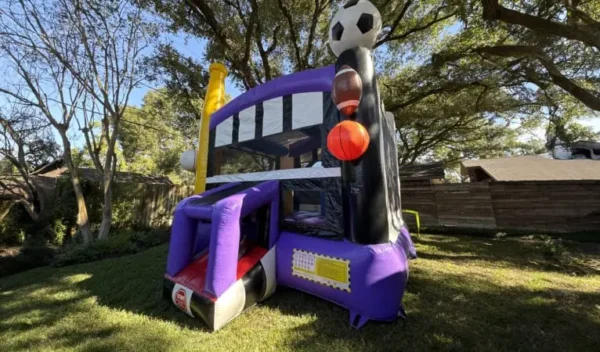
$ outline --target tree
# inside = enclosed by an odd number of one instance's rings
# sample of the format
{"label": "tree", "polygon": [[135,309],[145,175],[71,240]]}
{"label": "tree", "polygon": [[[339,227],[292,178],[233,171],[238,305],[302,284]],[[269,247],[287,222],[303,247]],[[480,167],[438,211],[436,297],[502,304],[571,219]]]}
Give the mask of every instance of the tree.
{"label": "tree", "polygon": [[553,1],[532,0],[521,3],[508,3],[509,8],[502,6],[498,0],[482,0],[483,19],[490,22],[503,23],[510,36],[504,41],[491,46],[473,48],[477,52],[501,57],[520,58],[527,67],[523,72],[531,82],[543,89],[549,84],[554,84],[570,94],[591,109],[600,111],[599,74],[597,70],[600,60],[597,53],[600,48],[600,38],[598,34],[600,27],[600,4],[595,1],[575,0]]}
{"label": "tree", "polygon": [[156,91],[150,91],[144,96],[142,108],[128,108],[125,113],[124,123],[120,126],[119,141],[123,151],[123,157],[126,163],[125,170],[154,175],[169,175],[174,182],[180,183],[191,178],[193,174],[181,169],[179,158],[185,150],[194,149],[197,145],[198,128],[197,121],[189,111],[180,104],[181,100],[172,96],[166,88]]}
{"label": "tree", "polygon": [[[474,64],[495,67],[496,73],[502,75],[505,82],[519,82],[522,94],[532,96],[546,106],[546,115],[552,129],[564,140],[570,139],[564,127],[574,119],[600,111],[600,80],[597,32],[600,24],[600,6],[597,2],[576,0],[554,1],[535,0],[518,2],[510,1],[501,3],[497,0],[486,0],[471,3],[471,14],[463,17],[465,28],[458,36],[462,45],[445,46],[435,56],[438,66],[453,72],[458,69],[463,70]],[[573,116],[573,106],[578,112],[578,116]],[[564,109],[563,105],[568,105],[569,109]]]}
{"label": "tree", "polygon": [[[482,6],[478,0],[430,0],[416,1],[372,0],[382,14],[383,30],[376,44],[375,56],[386,109],[394,113],[400,138],[400,162],[405,163],[423,161],[435,155],[451,158],[450,163],[460,158],[502,154],[509,148],[538,150],[539,143],[526,148],[519,142],[509,143],[519,131],[512,127],[518,125],[556,123],[565,111],[552,109],[569,99],[553,84],[547,85],[543,90],[533,84],[523,59],[492,56],[482,48],[492,47],[507,37],[518,35],[518,31],[510,31],[506,28],[492,29],[482,17]],[[170,29],[208,40],[205,61],[224,61],[241,87],[248,89],[281,75],[333,63],[327,42],[329,22],[333,12],[346,1],[324,0],[238,0],[177,2],[170,0],[145,0],[144,5],[152,5],[154,10],[170,22]],[[171,47],[164,47],[157,59],[168,72],[177,72],[180,81],[202,76],[203,66],[191,58],[186,58]],[[575,121],[590,112],[580,108],[570,119]],[[183,62],[193,62],[194,70],[183,69]],[[593,58],[588,55],[581,61],[591,65]],[[437,151],[449,148],[455,151],[449,154]],[[504,140],[508,145],[494,142]],[[555,48],[565,50],[557,43]]]}
{"label": "tree", "polygon": [[[339,7],[347,1],[337,0],[297,0],[293,1],[275,0],[215,0],[205,1],[189,0],[185,2],[169,0],[144,0],[141,4],[152,5],[155,11],[170,20],[170,26],[172,30],[185,32],[208,40],[206,57],[206,61],[223,61],[227,63],[233,75],[241,86],[248,89],[286,73],[317,67],[332,63],[334,59],[329,50],[327,43],[329,23],[333,10]],[[376,46],[402,48],[398,44],[414,38],[415,43],[420,41],[423,37],[438,32],[436,26],[452,19],[458,7],[454,5],[432,0],[418,1],[409,0],[405,2],[382,0],[373,2],[381,9],[384,22],[384,30]],[[166,53],[173,56],[173,51],[170,47]]]}
{"label": "tree", "polygon": [[[13,48],[23,53],[27,52],[31,58],[33,68],[38,69],[40,61],[47,61],[54,72],[58,73],[53,92],[63,109],[68,109],[63,96],[68,95],[74,98],[70,104],[72,113],[60,122],[53,123],[63,138],[65,160],[69,166],[70,174],[75,175],[69,142],[66,133],[75,114],[74,105],[83,113],[76,119],[85,138],[87,151],[96,170],[101,174],[103,199],[102,220],[97,238],[103,239],[108,236],[112,215],[112,182],[117,163],[115,150],[120,125],[132,90],[143,81],[143,74],[140,68],[143,57],[142,53],[158,35],[156,25],[145,18],[142,10],[131,1],[125,0],[104,1],[60,0],[42,2],[31,0],[5,0],[7,9],[3,16],[4,22],[3,30]],[[24,55],[13,59],[17,66],[23,66]],[[101,158],[101,141],[105,142],[106,150]],[[38,90],[41,84],[39,80],[29,90]],[[49,110],[47,102],[42,109]],[[32,72],[26,68],[20,71]],[[74,185],[79,182],[74,178]]]}
{"label": "tree", "polygon": [[41,213],[38,189],[35,183],[33,172],[42,165],[56,159],[58,155],[58,150],[49,132],[49,125],[44,119],[37,115],[37,111],[29,107],[24,107],[19,104],[9,102],[0,112],[0,155],[4,164],[4,170],[0,174],[0,188],[2,192],[2,199],[16,202],[22,205],[32,220],[38,222]]}
{"label": "tree", "polygon": [[[42,25],[48,23],[40,16],[40,12],[51,13],[51,9],[46,2],[38,8],[29,2],[21,1],[16,2],[4,0],[1,2],[3,10],[0,16],[0,51],[6,71],[4,75],[13,79],[4,81],[0,87],[0,92],[25,107],[34,109],[50,123],[59,135],[62,143],[63,159],[69,171],[78,207],[77,224],[85,244],[92,239],[85,200],[78,175],[71,159],[71,145],[67,132],[76,113],[76,108],[85,90],[56,57],[46,43],[58,42],[66,45],[61,53],[67,59],[73,59],[69,41],[62,37],[58,39],[59,34],[63,34],[60,28],[49,26],[55,30],[54,36]],[[27,16],[32,12],[35,16]],[[50,19],[57,19],[51,15]]]}

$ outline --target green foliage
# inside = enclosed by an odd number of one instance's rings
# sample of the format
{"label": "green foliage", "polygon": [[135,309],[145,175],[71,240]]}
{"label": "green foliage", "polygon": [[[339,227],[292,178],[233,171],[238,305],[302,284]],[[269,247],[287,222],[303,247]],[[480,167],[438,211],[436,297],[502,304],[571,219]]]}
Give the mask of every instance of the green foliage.
{"label": "green foliage", "polygon": [[63,245],[64,241],[67,237],[68,235],[66,231],[67,231],[67,226],[63,223],[62,219],[54,219],[52,225],[51,224],[52,242],[53,244],[59,246]]}
{"label": "green foliage", "polygon": [[130,242],[134,243],[137,247],[141,249],[154,247],[168,242],[170,238],[170,232],[166,229],[153,229],[146,231],[136,231],[131,233],[130,238]]}
{"label": "green foliage", "polygon": [[[597,87],[600,60],[588,47],[520,29],[501,23],[493,27],[483,19],[481,2],[468,0],[446,1],[373,1],[382,14],[383,30],[374,52],[386,109],[394,113],[400,138],[400,163],[408,163],[439,159],[455,165],[459,159],[543,153],[545,140],[523,136],[549,130],[550,143],[555,136],[563,142],[591,136],[589,129],[582,129],[576,122],[590,113],[579,101],[554,84],[535,57],[515,58],[505,52],[492,52],[483,50],[490,46],[514,44],[534,44],[543,47],[570,79],[587,87]],[[143,4],[147,5],[165,18],[173,31],[182,32],[208,42],[205,60],[226,62],[235,80],[243,88],[250,88],[281,75],[324,65],[334,61],[327,44],[327,33],[331,16],[345,1],[298,0],[291,2],[268,0],[258,2],[245,0],[227,1],[178,2],[170,0],[144,0]],[[206,65],[186,57],[171,46],[163,46],[154,60],[155,72],[164,77],[170,90],[182,96],[194,86],[198,92],[206,86]],[[564,3],[536,0],[525,3],[511,1],[502,3],[516,10],[564,22]],[[597,7],[578,2],[579,9],[593,17],[597,15]],[[585,18],[579,13],[575,22]],[[236,169],[234,161],[230,168]]]}
{"label": "green foliage", "polygon": [[540,235],[540,239],[542,242],[539,248],[543,255],[548,259],[556,262],[561,265],[566,265],[571,264],[573,259],[567,248],[564,244],[564,240],[561,238],[552,237],[547,235]]}
{"label": "green foliage", "polygon": [[130,242],[128,237],[118,234],[115,236],[109,236],[107,239],[95,241],[87,245],[82,244],[70,249],[66,252],[57,256],[52,266],[60,267],[80,263],[84,263],[117,256],[135,253],[138,249]]}
{"label": "green foliage", "polygon": [[0,160],[0,176],[12,175],[15,174],[16,170],[14,166],[8,159],[4,158],[3,158],[1,159]]}
{"label": "green foliage", "polygon": [[0,277],[11,275],[38,267],[49,265],[54,257],[54,251],[52,248],[45,246],[30,246],[28,247],[23,247],[17,255],[15,256],[0,257]]}
{"label": "green foliage", "polygon": [[275,165],[275,160],[233,149],[226,149],[223,153],[223,159],[221,167],[220,174],[231,174],[256,172],[272,170]]}
{"label": "green foliage", "polygon": [[122,124],[119,139],[123,152],[123,156],[126,166],[119,171],[129,171],[152,175],[168,175],[175,183],[180,183],[193,177],[190,173],[182,169],[179,162],[180,155],[186,150],[195,148],[198,130],[197,121],[188,111],[182,110],[181,105],[168,95],[165,90],[147,92],[141,109],[128,108],[125,113],[126,123]]}
{"label": "green foliage", "polygon": [[169,240],[169,234],[168,230],[152,230],[148,231],[117,231],[109,236],[107,239],[95,241],[87,245],[83,244],[78,245],[64,249],[62,254],[57,256],[52,265],[58,267],[89,262],[136,253],[141,251],[164,243]]}
{"label": "green foliage", "polygon": [[37,267],[48,265],[54,257],[55,252],[55,248],[48,246],[45,239],[40,236],[25,235],[25,231],[21,229],[19,233],[23,236],[23,240],[21,247],[16,255],[0,255],[0,277],[10,275]]}
{"label": "green foliage", "polygon": [[26,235],[23,229],[20,229],[16,237],[16,242],[20,244],[25,242],[26,236]]}

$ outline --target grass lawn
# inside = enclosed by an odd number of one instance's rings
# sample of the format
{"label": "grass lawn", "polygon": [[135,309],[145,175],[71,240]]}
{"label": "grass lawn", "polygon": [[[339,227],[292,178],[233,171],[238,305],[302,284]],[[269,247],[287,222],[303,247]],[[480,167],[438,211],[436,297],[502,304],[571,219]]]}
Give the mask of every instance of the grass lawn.
{"label": "grass lawn", "polygon": [[568,267],[551,265],[536,247],[538,242],[513,239],[494,240],[482,238],[424,235],[416,241],[420,258],[412,262],[408,289],[404,299],[409,321],[384,324],[371,322],[358,332],[349,328],[347,311],[324,301],[296,291],[280,287],[271,299],[246,312],[217,333],[208,333],[198,321],[188,318],[171,304],[162,300],[161,285],[167,250],[165,245],[130,256],[62,268],[42,268],[0,279],[0,351],[80,350],[91,351],[264,351],[269,350],[350,351],[391,350],[413,351],[438,350],[502,350],[587,351],[600,349],[600,278],[598,245],[589,244],[581,245],[585,250],[570,249],[579,260]]}

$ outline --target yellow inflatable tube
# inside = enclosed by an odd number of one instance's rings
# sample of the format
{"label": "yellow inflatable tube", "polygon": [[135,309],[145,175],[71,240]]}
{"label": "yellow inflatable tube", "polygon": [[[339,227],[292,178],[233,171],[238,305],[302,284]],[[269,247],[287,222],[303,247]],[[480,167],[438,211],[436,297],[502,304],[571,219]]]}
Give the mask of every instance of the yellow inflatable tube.
{"label": "yellow inflatable tube", "polygon": [[226,68],[223,64],[217,63],[212,63],[209,68],[209,72],[210,76],[202,113],[201,126],[200,126],[198,151],[196,155],[195,185],[194,192],[196,194],[204,192],[206,188],[207,169],[209,140],[209,124],[211,115],[223,105],[225,101],[225,79],[228,73]]}

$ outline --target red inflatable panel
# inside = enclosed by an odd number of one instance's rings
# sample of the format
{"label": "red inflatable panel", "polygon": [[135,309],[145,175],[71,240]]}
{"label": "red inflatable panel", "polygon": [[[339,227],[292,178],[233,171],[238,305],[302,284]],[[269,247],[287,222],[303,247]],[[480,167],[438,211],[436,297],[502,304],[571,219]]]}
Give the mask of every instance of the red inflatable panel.
{"label": "red inflatable panel", "polygon": [[[187,287],[197,293],[201,294],[204,288],[206,273],[208,262],[208,255],[204,254],[189,265],[174,277],[171,278],[172,281]],[[265,248],[254,246],[247,251],[238,261],[236,278],[239,279],[243,277],[252,267],[254,267],[267,252]]]}

